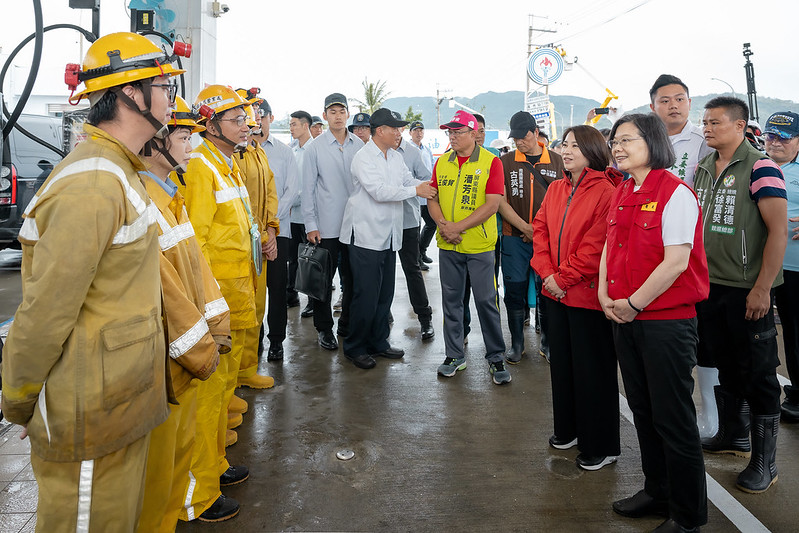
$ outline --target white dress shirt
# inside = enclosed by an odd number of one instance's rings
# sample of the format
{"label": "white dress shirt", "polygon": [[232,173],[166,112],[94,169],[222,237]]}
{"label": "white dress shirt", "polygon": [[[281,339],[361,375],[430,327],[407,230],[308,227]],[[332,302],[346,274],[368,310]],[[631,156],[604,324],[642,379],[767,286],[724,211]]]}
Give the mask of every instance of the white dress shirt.
{"label": "white dress shirt", "polygon": [[713,151],[706,143],[701,128],[692,124],[688,120],[682,131],[675,135],[669,136],[676,158],[675,165],[668,169],[671,172],[686,182],[689,186],[693,188],[694,175],[698,162]]}
{"label": "white dress shirt", "polygon": [[298,178],[298,168],[292,149],[277,139],[271,133],[262,145],[268,160],[269,165],[274,174],[274,178],[278,200],[277,218],[280,222],[280,237],[291,237],[290,218],[291,208],[300,193],[300,188]]}
{"label": "white dress shirt", "polygon": [[416,196],[415,186],[425,182],[415,179],[406,166],[401,155],[393,149],[388,149],[386,156],[371,139],[354,157],[351,166],[353,191],[346,204],[339,239],[342,243],[377,251],[390,249],[396,251],[402,247],[403,215],[403,200]]}
{"label": "white dress shirt", "polygon": [[[415,178],[422,181],[430,181],[432,177],[432,171],[424,163],[422,151],[418,149],[417,145],[402,139],[401,143],[397,150],[403,157],[405,164]],[[421,223],[420,204],[420,199],[415,196],[404,201],[403,211],[404,215],[403,229],[415,228],[419,227]]]}

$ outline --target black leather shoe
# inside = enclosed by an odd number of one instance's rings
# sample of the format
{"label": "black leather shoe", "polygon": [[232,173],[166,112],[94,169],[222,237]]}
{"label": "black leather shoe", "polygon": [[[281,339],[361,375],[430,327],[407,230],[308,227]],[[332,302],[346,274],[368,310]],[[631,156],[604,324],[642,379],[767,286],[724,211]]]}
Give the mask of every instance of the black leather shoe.
{"label": "black leather shoe", "polygon": [[210,507],[198,517],[198,520],[205,522],[221,522],[232,518],[238,514],[240,508],[239,504],[235,499],[221,495],[220,495],[211,507]]}
{"label": "black leather shoe", "polygon": [[569,439],[563,439],[559,438],[555,435],[552,435],[549,439],[549,445],[556,449],[563,450],[568,449],[577,445],[577,438]]}
{"label": "black leather shoe", "polygon": [[434,329],[432,325],[431,320],[420,320],[421,328],[421,339],[424,341],[433,339],[435,335]]}
{"label": "black leather shoe", "polygon": [[430,268],[427,263],[421,262],[420,265],[420,270],[423,271],[429,271],[430,269]]}
{"label": "black leather shoe", "polygon": [[371,354],[371,357],[384,357],[390,359],[401,359],[404,355],[404,351],[397,348],[389,347],[388,349],[382,352]]}
{"label": "black leather shoe", "polygon": [[220,486],[228,486],[241,483],[248,479],[249,475],[249,471],[247,467],[242,465],[230,466],[220,477]]}
{"label": "black leather shoe", "polygon": [[318,338],[319,344],[323,349],[334,351],[338,349],[338,343],[335,336],[333,334],[332,330],[327,330],[318,332]]}
{"label": "black leather shoe", "polygon": [[668,519],[655,529],[653,533],[700,533],[700,527],[698,526],[691,528],[687,528],[682,526],[673,520],[672,519]]}
{"label": "black leather shoe", "polygon": [[657,500],[650,496],[643,489],[633,496],[613,502],[612,506],[614,511],[621,515],[633,518],[637,518],[650,515],[668,517],[669,513],[668,500]]}
{"label": "black leather shoe", "polygon": [[283,359],[284,355],[284,351],[281,343],[271,343],[267,355],[267,361],[279,361]]}
{"label": "black leather shoe", "polygon": [[373,357],[367,354],[356,356],[349,356],[345,354],[345,357],[353,363],[356,367],[364,369],[370,369],[376,367],[376,362]]}
{"label": "black leather shoe", "polygon": [[313,303],[309,298],[309,302],[301,312],[301,317],[305,318],[310,317],[312,317],[314,313],[313,308]]}
{"label": "black leather shoe", "polygon": [[288,296],[287,297],[287,308],[291,308],[300,306],[300,301],[298,296],[295,292],[295,294]]}
{"label": "black leather shoe", "polygon": [[421,255],[421,259],[424,263],[428,263],[429,264],[433,262],[432,258],[428,257],[425,252],[422,252]]}

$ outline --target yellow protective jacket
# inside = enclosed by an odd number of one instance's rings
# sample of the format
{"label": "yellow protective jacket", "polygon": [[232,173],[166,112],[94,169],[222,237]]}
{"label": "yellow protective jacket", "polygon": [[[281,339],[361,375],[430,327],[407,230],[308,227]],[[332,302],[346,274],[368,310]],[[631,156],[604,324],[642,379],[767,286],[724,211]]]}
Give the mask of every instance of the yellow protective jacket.
{"label": "yellow protective jacket", "polygon": [[47,461],[74,462],[105,456],[143,437],[168,417],[165,377],[165,351],[160,304],[159,249],[155,222],[157,209],[150,201],[138,173],[144,167],[138,157],[101,129],[86,125],[87,138],[55,168],[27,207],[19,238],[23,251],[21,271],[23,299],[10,330],[3,356],[3,413],[12,423],[27,424],[33,452]]}
{"label": "yellow protective jacket", "polygon": [[[477,145],[470,157],[459,168],[456,152],[453,150],[442,155],[438,160],[436,166],[436,176],[438,187],[438,201],[445,219],[451,222],[458,222],[466,218],[486,201],[486,189],[492,163],[496,156]],[[438,231],[436,235],[439,249],[452,250],[461,253],[474,254],[494,250],[498,234],[496,215],[494,214],[483,223],[465,231],[459,244],[451,244],[445,241]]]}
{"label": "yellow protective jacket", "polygon": [[243,330],[257,325],[255,310],[255,274],[250,237],[249,197],[234,156],[229,167],[220,151],[209,141],[203,140],[202,144],[195,149],[184,176],[185,186],[179,189],[185,199],[187,212],[203,254],[208,262],[230,309],[230,326],[232,330]]}
{"label": "yellow protective jacket", "polygon": [[194,236],[194,232],[185,209],[183,196],[177,191],[172,198],[155,180],[160,178],[148,173],[142,173],[147,192],[157,208],[158,240],[161,251],[160,271],[163,288],[163,314],[166,318],[169,361],[169,368],[174,394],[178,396],[187,390],[192,378],[207,379],[213,371],[217,352],[217,343],[226,346],[228,352],[231,346],[229,309]]}
{"label": "yellow protective jacket", "polygon": [[276,235],[280,233],[280,224],[277,217],[278,203],[278,197],[274,180],[274,174],[269,165],[267,156],[262,146],[255,141],[248,143],[246,150],[234,155],[249,195],[250,201],[254,215],[262,232],[262,240],[266,243],[266,228],[274,226]]}

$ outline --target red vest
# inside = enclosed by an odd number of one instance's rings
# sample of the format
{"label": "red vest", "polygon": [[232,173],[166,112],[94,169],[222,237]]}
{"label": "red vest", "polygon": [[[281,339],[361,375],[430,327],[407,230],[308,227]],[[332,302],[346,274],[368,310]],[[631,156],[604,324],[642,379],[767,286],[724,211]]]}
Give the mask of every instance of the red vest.
{"label": "red vest", "polygon": [[[658,169],[650,172],[639,190],[634,192],[634,181],[629,179],[617,188],[612,199],[608,217],[607,258],[608,295],[614,300],[627,298],[637,290],[663,260],[664,256],[661,222],[663,210],[677,187],[684,182],[666,170]],[[695,304],[707,298],[709,293],[708,267],[703,243],[701,208],[694,232],[694,239],[687,269],[680,275],[670,287],[635,317],[640,320],[686,319],[696,316]]]}

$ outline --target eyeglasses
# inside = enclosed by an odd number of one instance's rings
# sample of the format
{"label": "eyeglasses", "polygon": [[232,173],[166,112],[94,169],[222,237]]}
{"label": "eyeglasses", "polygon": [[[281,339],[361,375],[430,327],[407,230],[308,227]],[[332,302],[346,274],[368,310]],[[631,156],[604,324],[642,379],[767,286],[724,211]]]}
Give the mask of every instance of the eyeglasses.
{"label": "eyeglasses", "polygon": [[777,134],[767,133],[763,136],[766,142],[777,142],[781,144],[786,144],[798,136],[793,136],[786,138],[784,138]]}
{"label": "eyeglasses", "polygon": [[177,85],[172,83],[166,83],[164,84],[151,84],[151,87],[156,88],[162,88],[167,90],[168,97],[170,102],[174,103],[175,101],[177,90]]}
{"label": "eyeglasses", "polygon": [[630,137],[626,137],[628,138],[623,138],[618,140],[614,139],[607,142],[608,145],[611,150],[615,149],[615,147],[619,146],[624,149],[626,149],[626,147],[630,142],[638,140],[643,140],[643,138],[641,137],[634,138]]}
{"label": "eyeglasses", "polygon": [[238,117],[232,118],[219,118],[214,120],[221,121],[228,121],[235,122],[236,126],[240,127],[244,125],[247,119],[247,115],[239,115]]}
{"label": "eyeglasses", "polygon": [[451,138],[459,136],[474,130],[469,129],[461,130],[456,130],[448,129],[450,130],[446,130],[446,135]]}

